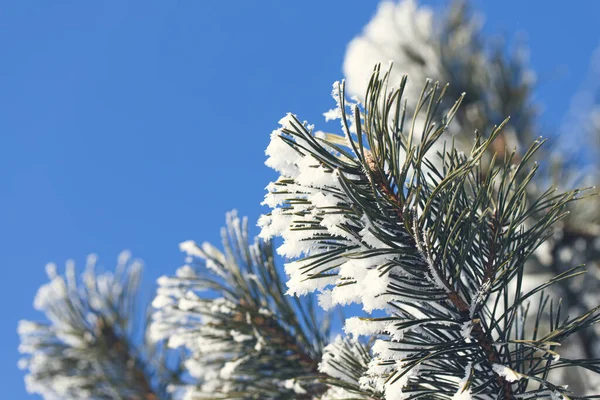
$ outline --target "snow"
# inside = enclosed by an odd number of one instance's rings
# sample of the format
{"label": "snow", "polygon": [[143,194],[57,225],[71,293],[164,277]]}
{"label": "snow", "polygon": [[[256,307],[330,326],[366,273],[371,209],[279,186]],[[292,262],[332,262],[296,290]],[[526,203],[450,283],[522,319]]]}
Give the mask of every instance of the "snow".
{"label": "snow", "polygon": [[[265,240],[268,240],[276,236],[281,235],[285,232],[286,228],[290,225],[293,219],[293,216],[285,214],[283,208],[274,208],[269,215],[263,215],[259,217],[257,224],[261,229],[259,237]],[[272,197],[267,194],[266,199]],[[262,204],[269,205],[264,202]]]}
{"label": "snow", "polygon": [[371,320],[358,317],[350,317],[345,320],[344,329],[345,333],[356,337],[361,336],[366,336],[370,337],[376,335],[388,332],[391,330],[394,322],[387,320],[380,321],[376,320]]}
{"label": "snow", "polygon": [[184,296],[179,299],[178,306],[179,310],[188,311],[202,309],[203,304],[199,301],[199,297],[192,291],[187,291]]}
{"label": "snow", "polygon": [[280,125],[282,130],[294,130],[294,128],[293,124],[296,123],[297,125],[297,117],[293,114],[288,112],[285,116],[280,119],[279,122]]}
{"label": "snow", "polygon": [[328,310],[332,309],[335,305],[334,306],[332,295],[332,291],[328,289],[321,289],[321,293],[318,293],[317,296],[319,306],[324,310]]}
{"label": "snow", "polygon": [[[330,110],[324,113],[323,114],[326,122],[337,120],[341,120],[343,116],[341,107],[340,96],[342,85],[339,81],[335,81],[332,85],[331,97],[333,98],[336,103],[336,108]],[[345,87],[345,82],[343,84]]]}
{"label": "snow", "polygon": [[332,386],[320,397],[320,400],[345,400],[349,399],[358,400],[360,399],[369,400],[372,398],[367,395],[360,395],[350,391],[344,388]]}
{"label": "snow", "polygon": [[296,163],[301,156],[292,147],[279,138],[282,133],[282,129],[276,129],[271,134],[271,140],[265,152],[268,157],[264,164],[283,174],[295,177],[299,172]]}
{"label": "snow", "polygon": [[188,359],[184,361],[184,364],[185,368],[189,374],[193,377],[198,378],[202,378],[206,373],[205,368],[207,367],[203,363],[198,360],[194,358],[188,358]]}
{"label": "snow", "polygon": [[325,118],[325,121],[328,122],[334,120],[340,119],[342,118],[342,114],[340,109],[332,109],[322,114]]}
{"label": "snow", "polygon": [[21,336],[32,334],[38,331],[39,327],[40,326],[36,323],[31,321],[25,320],[20,320],[18,323],[17,333]]}
{"label": "snow", "polygon": [[241,332],[233,330],[232,331],[231,329],[230,334],[235,342],[241,343],[247,341],[253,340],[255,336],[241,333]]}
{"label": "snow", "polygon": [[265,308],[260,308],[259,310],[259,314],[266,316],[270,316],[273,315],[272,311],[269,310]]}
{"label": "snow", "polygon": [[170,305],[174,304],[174,301],[172,297],[158,294],[154,299],[151,304],[153,305],[151,306],[157,309],[160,309]]}
{"label": "snow", "polygon": [[235,304],[229,300],[224,298],[217,298],[212,301],[209,306],[210,313],[232,314],[232,310],[236,308]]}
{"label": "snow", "polygon": [[[375,359],[381,361],[386,360],[390,360],[401,361],[405,357],[410,354],[409,352],[397,351],[393,348],[397,347],[397,343],[386,339],[378,339],[374,341],[372,348],[373,354],[377,356]],[[407,345],[402,347],[408,347]]]}
{"label": "snow", "polygon": [[44,311],[48,309],[50,305],[55,303],[56,301],[60,301],[67,296],[67,288],[64,280],[62,277],[56,276],[48,283],[41,286],[38,290],[34,299],[34,308],[39,311]]}
{"label": "snow", "polygon": [[[405,90],[409,99],[416,103],[426,77],[440,78],[442,74],[442,66],[438,52],[433,43],[433,13],[429,7],[417,6],[416,2],[411,0],[398,1],[400,2],[385,1],[381,2],[373,18],[364,28],[362,34],[354,38],[348,45],[344,61],[343,68],[347,83],[348,93],[363,97],[375,63],[381,63],[385,66],[392,60],[394,64],[390,78],[391,84],[398,84],[403,74],[408,73],[411,78]],[[423,63],[415,62],[415,56],[425,61]]]}
{"label": "snow", "polygon": [[375,227],[366,214],[362,214],[361,221],[363,225],[363,229],[359,233],[361,237],[363,242],[370,247],[378,249],[381,248],[389,248],[389,246],[384,243],[375,236],[372,232],[377,232]]}
{"label": "snow", "polygon": [[351,240],[355,237],[345,229],[342,227],[347,224],[347,220],[345,216],[341,214],[329,213],[327,214],[321,215],[322,221],[321,219],[320,225],[326,228],[328,232],[334,235],[350,240]]}
{"label": "snow", "polygon": [[57,265],[54,263],[47,263],[45,267],[46,273],[49,279],[52,280],[58,276],[57,273]]}
{"label": "snow", "polygon": [[[426,261],[426,265],[429,271],[427,276],[431,283],[432,283],[438,288],[447,292],[451,291],[445,284],[434,265],[434,263],[430,256],[428,249],[424,247],[424,245],[420,242],[427,237],[427,232],[428,231],[424,230],[421,240],[416,240],[416,245],[424,261]],[[413,222],[413,227],[415,233],[418,234],[419,231],[418,224],[416,217]]]}
{"label": "snow", "polygon": [[294,263],[286,263],[286,272],[288,272],[289,278],[287,282],[288,291],[285,294],[292,295],[305,295],[314,291],[320,290],[337,282],[337,276],[333,275],[309,279],[310,275],[306,276],[299,271]]}
{"label": "snow", "polygon": [[255,344],[254,349],[257,352],[261,352],[267,344],[263,336],[255,329],[254,330],[254,334],[256,338],[257,339]]}
{"label": "snow", "polygon": [[362,354],[358,347],[359,343],[354,339],[337,335],[333,341],[325,347],[321,361],[318,368],[320,372],[349,383],[355,383],[351,377],[338,368],[338,364],[349,357],[348,354],[352,354],[352,358],[358,361],[362,360]]}
{"label": "snow", "polygon": [[313,155],[305,155],[296,161],[299,171],[295,179],[296,183],[302,186],[317,188],[325,188],[329,186],[336,187],[338,184],[337,178],[333,172],[333,170],[324,168],[319,161]]}
{"label": "snow", "polygon": [[484,301],[491,287],[491,282],[492,281],[488,280],[483,283],[481,287],[473,298],[471,304],[469,308],[469,316],[471,320],[475,318],[475,314],[480,306]]}
{"label": "snow", "polygon": [[[387,309],[388,299],[384,294],[389,283],[389,279],[387,275],[382,276],[377,267],[384,264],[389,260],[389,256],[383,255],[363,258],[348,259],[345,263],[341,264],[338,275],[338,285],[333,288],[332,293],[332,304],[347,305],[353,303],[360,303],[365,311],[370,312],[379,309]],[[357,283],[339,285],[345,282],[344,277],[346,281],[354,281]]]}
{"label": "snow", "polygon": [[203,257],[203,253],[197,245],[193,240],[186,240],[188,241],[181,242],[179,246],[180,250],[190,256],[201,257]]}
{"label": "snow", "polygon": [[[223,265],[227,262],[222,252],[210,243],[208,242],[203,242],[201,247],[203,254],[202,258],[206,260],[210,260],[211,259],[220,264]],[[228,218],[232,213],[235,214],[235,210],[227,214]]]}
{"label": "snow", "polygon": [[95,266],[98,260],[98,255],[94,253],[90,253],[86,258],[86,270],[93,269]]}
{"label": "snow", "polygon": [[234,374],[236,369],[244,362],[249,358],[245,356],[236,360],[227,362],[224,365],[221,369],[219,375],[221,379],[226,379],[224,380],[232,379],[233,375]]}
{"label": "snow", "polygon": [[509,382],[515,382],[523,378],[523,375],[515,371],[504,365],[503,365],[496,363],[492,365],[492,367],[493,371],[500,376],[504,378]]}
{"label": "snow", "polygon": [[325,193],[321,192],[317,192],[312,195],[310,199],[311,202],[317,209],[321,209],[330,207],[334,207],[341,203],[342,200],[336,197],[332,194]]}
{"label": "snow", "polygon": [[471,343],[472,341],[471,333],[473,328],[473,325],[472,321],[466,321],[468,322],[464,322],[461,326],[461,335],[465,341],[467,343]]}
{"label": "snow", "polygon": [[117,263],[117,267],[123,265],[127,264],[131,259],[132,255],[130,251],[128,250],[124,250],[119,253]]}
{"label": "snow", "polygon": [[[316,249],[315,244],[310,240],[314,238],[314,235],[311,231],[299,229],[288,229],[281,233],[284,240],[283,244],[277,248],[277,253],[283,257],[292,258],[296,258],[302,255],[309,255]],[[285,220],[293,220],[292,216],[286,217]]]}
{"label": "snow", "polygon": [[471,392],[471,388],[466,386],[468,382],[473,366],[473,365],[470,361],[465,368],[465,376],[461,379],[459,383],[457,392],[453,395],[452,400],[472,400]]}
{"label": "snow", "polygon": [[[390,383],[386,384],[385,391],[385,400],[403,400],[408,398],[412,394],[408,393],[404,393],[403,390],[408,383],[409,383],[410,379],[418,375],[419,369],[418,365],[414,367],[407,373],[400,378]],[[397,371],[403,371],[404,366],[401,362],[397,362]]]}
{"label": "snow", "polygon": [[193,268],[192,267],[188,265],[184,265],[176,270],[176,276],[179,278],[193,278],[195,277],[195,273]]}
{"label": "snow", "polygon": [[289,390],[293,390],[296,394],[305,394],[308,392],[303,388],[302,388],[298,381],[294,379],[289,379],[284,381],[284,387]]}

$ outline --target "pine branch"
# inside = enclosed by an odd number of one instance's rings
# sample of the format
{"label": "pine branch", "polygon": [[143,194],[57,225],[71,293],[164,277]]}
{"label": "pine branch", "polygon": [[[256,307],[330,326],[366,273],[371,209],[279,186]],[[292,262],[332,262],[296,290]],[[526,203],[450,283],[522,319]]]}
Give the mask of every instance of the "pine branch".
{"label": "pine branch", "polygon": [[[277,251],[288,257],[306,256],[287,265],[290,291],[297,294],[318,290],[324,305],[360,302],[367,313],[378,308],[386,309],[392,318],[372,332],[382,336],[373,349],[379,362],[369,368],[370,385],[390,396],[445,398],[453,393],[446,377],[459,378],[471,376],[458,392],[511,399],[525,392],[520,380],[543,382],[543,391],[563,392],[523,361],[547,360],[548,351],[540,359],[536,352],[553,345],[546,336],[531,348],[522,329],[524,301],[542,289],[521,293],[525,264],[548,235],[548,229],[565,215],[566,207],[578,197],[579,191],[560,193],[549,190],[530,200],[528,188],[539,166],[526,167],[541,145],[538,141],[516,161],[514,151],[500,164],[483,160],[503,127],[495,127],[488,138],[477,137],[468,156],[444,147],[437,157],[430,155],[458,109],[458,101],[442,119],[435,116],[442,108],[445,89],[438,93],[437,85],[424,89],[416,106],[412,124],[404,126],[405,107],[401,99],[407,78],[402,79],[398,89],[388,89],[387,73],[381,78],[377,67],[367,89],[365,104],[347,104],[342,87],[333,86],[338,109],[330,114],[340,117],[345,137],[312,132],[292,114],[281,120],[282,128],[273,133],[266,163],[282,173],[278,181],[269,185],[265,203],[273,208],[272,214],[261,218],[262,236],[281,235],[285,242]],[[555,331],[562,340],[597,321],[595,311],[573,324],[578,328]],[[580,273],[576,271],[551,281],[544,288]],[[347,117],[347,110],[352,110],[352,121]]]}
{"label": "pine branch", "polygon": [[[504,40],[485,36],[481,32],[478,16],[472,12],[467,1],[452,1],[444,12],[436,13],[431,9],[411,1],[400,1],[396,3],[386,2],[382,4],[364,32],[350,43],[343,68],[352,94],[364,99],[363,83],[367,78],[373,63],[393,60],[395,69],[391,73],[392,82],[400,81],[401,73],[407,73],[413,78],[405,90],[409,98],[416,99],[420,95],[418,84],[426,78],[452,83],[445,96],[448,100],[440,105],[443,110],[451,109],[453,98],[460,97],[462,90],[466,92],[461,107],[454,117],[461,129],[449,129],[457,146],[463,149],[469,149],[473,131],[480,127],[500,124],[507,115],[512,117],[488,149],[486,157],[491,160],[495,153],[497,162],[519,164],[527,143],[532,142],[540,133],[536,122],[538,112],[532,98],[532,91],[535,85],[535,77],[527,62],[527,48],[522,42],[507,48]],[[556,237],[548,241],[528,263],[530,272],[525,280],[534,281],[540,278],[539,274],[560,273],[579,262],[597,269],[599,257],[588,249],[583,252],[564,239],[571,236],[574,227],[582,231],[581,239],[590,240],[585,232],[594,232],[600,208],[589,202],[585,208],[566,216],[562,227],[555,227]],[[551,182],[561,188],[572,188],[575,176],[581,179],[581,160],[565,162],[561,143],[556,142],[537,150],[537,160],[554,160],[554,168],[544,166],[535,178],[536,184],[528,186],[528,197],[535,198],[541,194],[538,188]],[[593,273],[585,279],[585,287],[578,281],[560,281],[554,289],[557,295],[566,295],[568,306],[574,314],[590,307],[589,294],[598,290],[598,280]],[[597,340],[593,331],[581,333],[582,340],[579,347],[590,356]],[[574,255],[567,263],[560,261],[555,255],[568,252]],[[416,102],[407,106],[410,115],[414,112]]]}
{"label": "pine branch", "polygon": [[132,322],[142,263],[138,261],[129,262],[129,254],[124,252],[120,257],[115,276],[109,274],[97,275],[95,271],[95,257],[91,255],[81,282],[77,281],[73,262],[68,262],[65,277],[57,275],[55,265],[47,267],[50,282],[40,288],[35,300],[35,308],[44,312],[49,322],[41,323],[21,321],[18,328],[21,341],[20,350],[26,357],[21,360],[20,367],[30,369],[26,379],[28,391],[42,395],[45,399],[80,399],[87,398],[157,400],[162,397],[161,392],[154,387],[152,381],[155,369],[145,358],[142,352],[136,348],[130,338],[135,329]]}
{"label": "pine branch", "polygon": [[320,399],[333,400],[355,399],[366,400],[384,400],[383,394],[371,387],[361,387],[361,380],[368,370],[369,364],[372,360],[370,346],[371,345],[362,343],[357,340],[337,336],[336,339],[325,348],[319,370],[327,375],[321,379],[330,386]]}
{"label": "pine branch", "polygon": [[168,343],[170,347],[184,346],[190,353],[186,364],[188,373],[198,380],[188,388],[188,395],[194,398],[254,398],[285,399],[289,398],[310,399],[323,394],[328,388],[321,380],[328,378],[320,369],[321,355],[328,342],[329,320],[318,315],[310,299],[303,301],[286,296],[283,282],[274,263],[271,243],[258,240],[250,245],[247,235],[247,219],[240,220],[234,212],[227,215],[227,226],[222,232],[224,250],[220,251],[206,243],[200,246],[190,241],[181,244],[181,249],[188,254],[188,265],[179,269],[176,276],[159,278],[158,294],[153,303],[156,309],[151,330],[155,339],[169,338]]}

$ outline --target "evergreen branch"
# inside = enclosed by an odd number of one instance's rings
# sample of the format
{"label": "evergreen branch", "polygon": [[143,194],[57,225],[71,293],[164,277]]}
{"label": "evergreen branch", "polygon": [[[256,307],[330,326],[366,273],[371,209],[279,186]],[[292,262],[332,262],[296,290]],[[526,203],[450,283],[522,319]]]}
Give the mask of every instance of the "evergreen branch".
{"label": "evergreen branch", "polygon": [[234,212],[227,215],[227,227],[222,232],[224,252],[206,243],[200,246],[190,241],[181,244],[181,249],[186,252],[194,267],[187,265],[179,269],[176,276],[159,278],[158,294],[153,303],[155,309],[151,331],[155,341],[168,337],[169,347],[184,346],[190,353],[186,364],[188,373],[198,380],[188,390],[189,396],[196,398],[265,398],[273,399],[310,398],[323,394],[328,389],[320,380],[327,377],[318,369],[323,349],[328,341],[329,322],[318,319],[311,300],[300,302],[286,296],[282,281],[274,264],[271,243],[258,240],[249,245],[247,234],[247,219],[240,220]]}
{"label": "evergreen branch", "polygon": [[[408,73],[416,84],[429,78],[443,82],[453,82],[446,92],[448,100],[441,104],[441,109],[450,109],[453,99],[466,92],[455,118],[460,129],[449,129],[458,147],[465,149],[470,148],[472,132],[483,126],[498,125],[507,115],[512,118],[488,149],[486,159],[496,158],[498,163],[518,165],[523,157],[522,150],[540,134],[537,124],[538,111],[533,101],[532,92],[536,84],[535,74],[528,65],[526,46],[518,41],[508,48],[504,38],[486,37],[481,32],[479,18],[471,10],[467,1],[458,0],[450,3],[445,11],[439,12],[412,1],[383,2],[363,33],[354,39],[348,47],[344,67],[350,93],[366,100],[363,86],[374,63],[393,60],[395,67],[391,74],[392,82],[400,81],[401,73]],[[550,273],[560,273],[574,264],[583,263],[596,270],[600,257],[591,244],[598,235],[595,225],[599,218],[597,205],[589,202],[587,207],[567,216],[561,225],[554,228],[555,234],[528,262],[528,273],[524,281],[543,279]],[[569,188],[583,178],[581,158],[565,158],[562,143],[555,142],[536,151],[538,159],[546,160],[546,164],[538,174],[533,185],[527,186],[528,198],[536,198],[541,194],[538,188],[551,182],[562,188]],[[584,280],[560,281],[554,290],[567,298],[567,305],[575,314],[591,306],[589,293],[598,291],[598,279],[592,274]],[[575,352],[580,348],[588,355],[594,354],[599,339],[592,330],[582,333]],[[418,85],[407,85],[408,98],[417,99],[420,93]],[[413,114],[418,103],[408,104],[404,106]],[[595,126],[586,126],[593,137]],[[576,238],[576,248],[570,238]]]}
{"label": "evergreen branch", "polygon": [[57,275],[55,266],[50,263],[47,269],[50,282],[39,289],[34,303],[37,310],[44,312],[49,321],[45,323],[21,321],[18,329],[21,340],[20,351],[27,356],[20,361],[20,367],[30,369],[25,381],[30,392],[38,393],[47,399],[82,399],[87,398],[157,400],[163,398],[164,392],[154,387],[152,380],[158,370],[132,342],[131,337],[135,328],[132,322],[142,263],[138,261],[129,262],[129,253],[124,252],[120,257],[115,275],[107,274],[97,275],[95,271],[95,256],[90,256],[82,281],[78,282],[75,275],[75,268],[72,262],[67,263],[65,277]]}
{"label": "evergreen branch", "polygon": [[[329,135],[314,134],[291,114],[280,121],[282,128],[273,133],[266,163],[281,172],[280,180],[269,185],[265,203],[274,208],[271,214],[261,219],[262,236],[281,235],[285,242],[277,251],[288,257],[306,256],[287,265],[291,293],[301,294],[318,289],[323,306],[360,302],[367,313],[378,308],[390,310],[394,321],[414,321],[410,328],[391,321],[372,332],[384,336],[373,345],[379,365],[372,365],[366,374],[372,387],[388,395],[400,393],[407,398],[438,395],[429,391],[433,386],[441,396],[453,393],[443,375],[458,378],[469,374],[469,386],[459,387],[459,391],[512,399],[526,389],[519,381],[544,380],[546,391],[552,384],[527,368],[523,361],[535,358],[524,337],[522,308],[511,306],[521,304],[524,265],[548,235],[548,229],[565,215],[566,207],[578,197],[579,191],[555,194],[551,189],[530,200],[528,188],[539,166],[525,167],[542,144],[536,141],[515,165],[511,162],[496,166],[494,156],[487,165],[483,158],[500,133],[503,124],[495,128],[486,140],[478,135],[468,157],[452,149],[439,152],[437,159],[429,155],[457,112],[460,99],[441,120],[434,116],[441,109],[444,88],[439,95],[437,85],[422,90],[408,134],[404,130],[404,111],[399,107],[407,78],[388,93],[387,73],[381,78],[377,67],[369,84],[364,107],[346,102],[342,85],[334,85],[334,97],[338,103],[336,114],[341,120],[347,149],[340,151],[341,140]],[[583,319],[573,322],[577,328],[560,331],[561,341],[588,325]],[[516,351],[511,350],[514,334],[521,341]],[[476,365],[480,372],[472,376],[469,370]],[[354,112],[352,121],[346,115],[347,108]]]}
{"label": "evergreen branch", "polygon": [[320,366],[320,371],[326,374],[321,380],[330,386],[321,398],[331,400],[339,399],[340,400],[356,399],[371,400],[384,400],[383,394],[371,387],[361,387],[360,381],[368,370],[368,366],[372,359],[370,352],[370,346],[355,340],[338,336],[335,340],[326,347],[322,359]]}
{"label": "evergreen branch", "polygon": [[[419,239],[420,235],[418,228],[418,224],[415,223],[412,234],[408,242],[410,246],[418,250],[421,255],[421,262],[429,265],[434,276],[433,281],[440,282],[443,288],[447,293],[447,297],[454,306],[460,315],[468,316],[471,309],[471,305],[467,304],[446,278],[443,271],[435,264],[430,261],[431,257],[425,253]],[[388,183],[379,167],[372,159],[370,153],[367,153],[367,165],[376,171],[372,171],[375,178],[375,184],[379,189],[387,198],[389,202],[397,207],[396,211],[400,222],[404,223],[403,218],[404,206],[401,199],[394,193],[393,188],[389,187]],[[496,351],[491,340],[491,334],[485,331],[480,320],[475,320],[472,329],[472,334],[484,352],[490,365],[496,364],[500,361]],[[495,237],[491,244],[490,256],[485,269],[484,283],[491,281],[496,271],[493,261],[495,258]],[[512,399],[512,388],[510,382],[500,375],[496,375],[497,383],[503,388],[504,392],[505,398]],[[495,227],[497,223],[497,216],[492,221],[494,236],[496,231]]]}

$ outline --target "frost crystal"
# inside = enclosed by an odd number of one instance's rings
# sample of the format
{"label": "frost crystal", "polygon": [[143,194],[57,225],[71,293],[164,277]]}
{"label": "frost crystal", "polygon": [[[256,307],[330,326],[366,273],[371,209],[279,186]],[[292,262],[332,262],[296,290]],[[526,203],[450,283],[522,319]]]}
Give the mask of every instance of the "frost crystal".
{"label": "frost crystal", "polygon": [[515,371],[504,365],[498,364],[497,363],[492,365],[493,370],[500,376],[504,378],[508,381],[511,382],[515,382],[523,378],[523,375],[522,375]]}
{"label": "frost crystal", "polygon": [[461,335],[464,339],[466,343],[471,343],[472,339],[471,334],[473,328],[473,324],[472,321],[468,321],[464,323],[463,322],[461,329]]}

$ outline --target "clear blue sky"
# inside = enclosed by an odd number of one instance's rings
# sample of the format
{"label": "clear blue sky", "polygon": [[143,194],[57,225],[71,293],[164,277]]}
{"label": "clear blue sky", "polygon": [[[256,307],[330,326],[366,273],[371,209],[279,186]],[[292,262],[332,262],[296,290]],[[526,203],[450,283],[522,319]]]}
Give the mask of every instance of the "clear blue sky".
{"label": "clear blue sky", "polygon": [[[0,9],[0,220],[0,379],[3,398],[28,399],[17,364],[17,320],[40,318],[31,306],[36,289],[46,280],[43,267],[47,261],[63,262],[72,257],[81,265],[89,252],[99,253],[101,264],[111,269],[119,251],[127,248],[146,262],[145,287],[149,298],[154,280],[159,275],[172,272],[184,260],[176,245],[186,239],[217,241],[225,212],[235,207],[254,221],[262,211],[263,188],[275,175],[262,164],[269,134],[287,110],[318,125],[322,120],[321,113],[331,107],[330,84],[341,77],[341,67],[346,44],[370,18],[377,4],[373,1],[149,1],[4,0]],[[527,31],[533,66],[543,80],[536,96],[544,103],[543,123],[551,128],[560,125],[572,97],[586,77],[590,55],[599,42],[600,3],[595,0],[527,2],[520,0],[489,2],[478,0],[474,5],[486,15],[486,31],[511,35],[519,31]]]}

